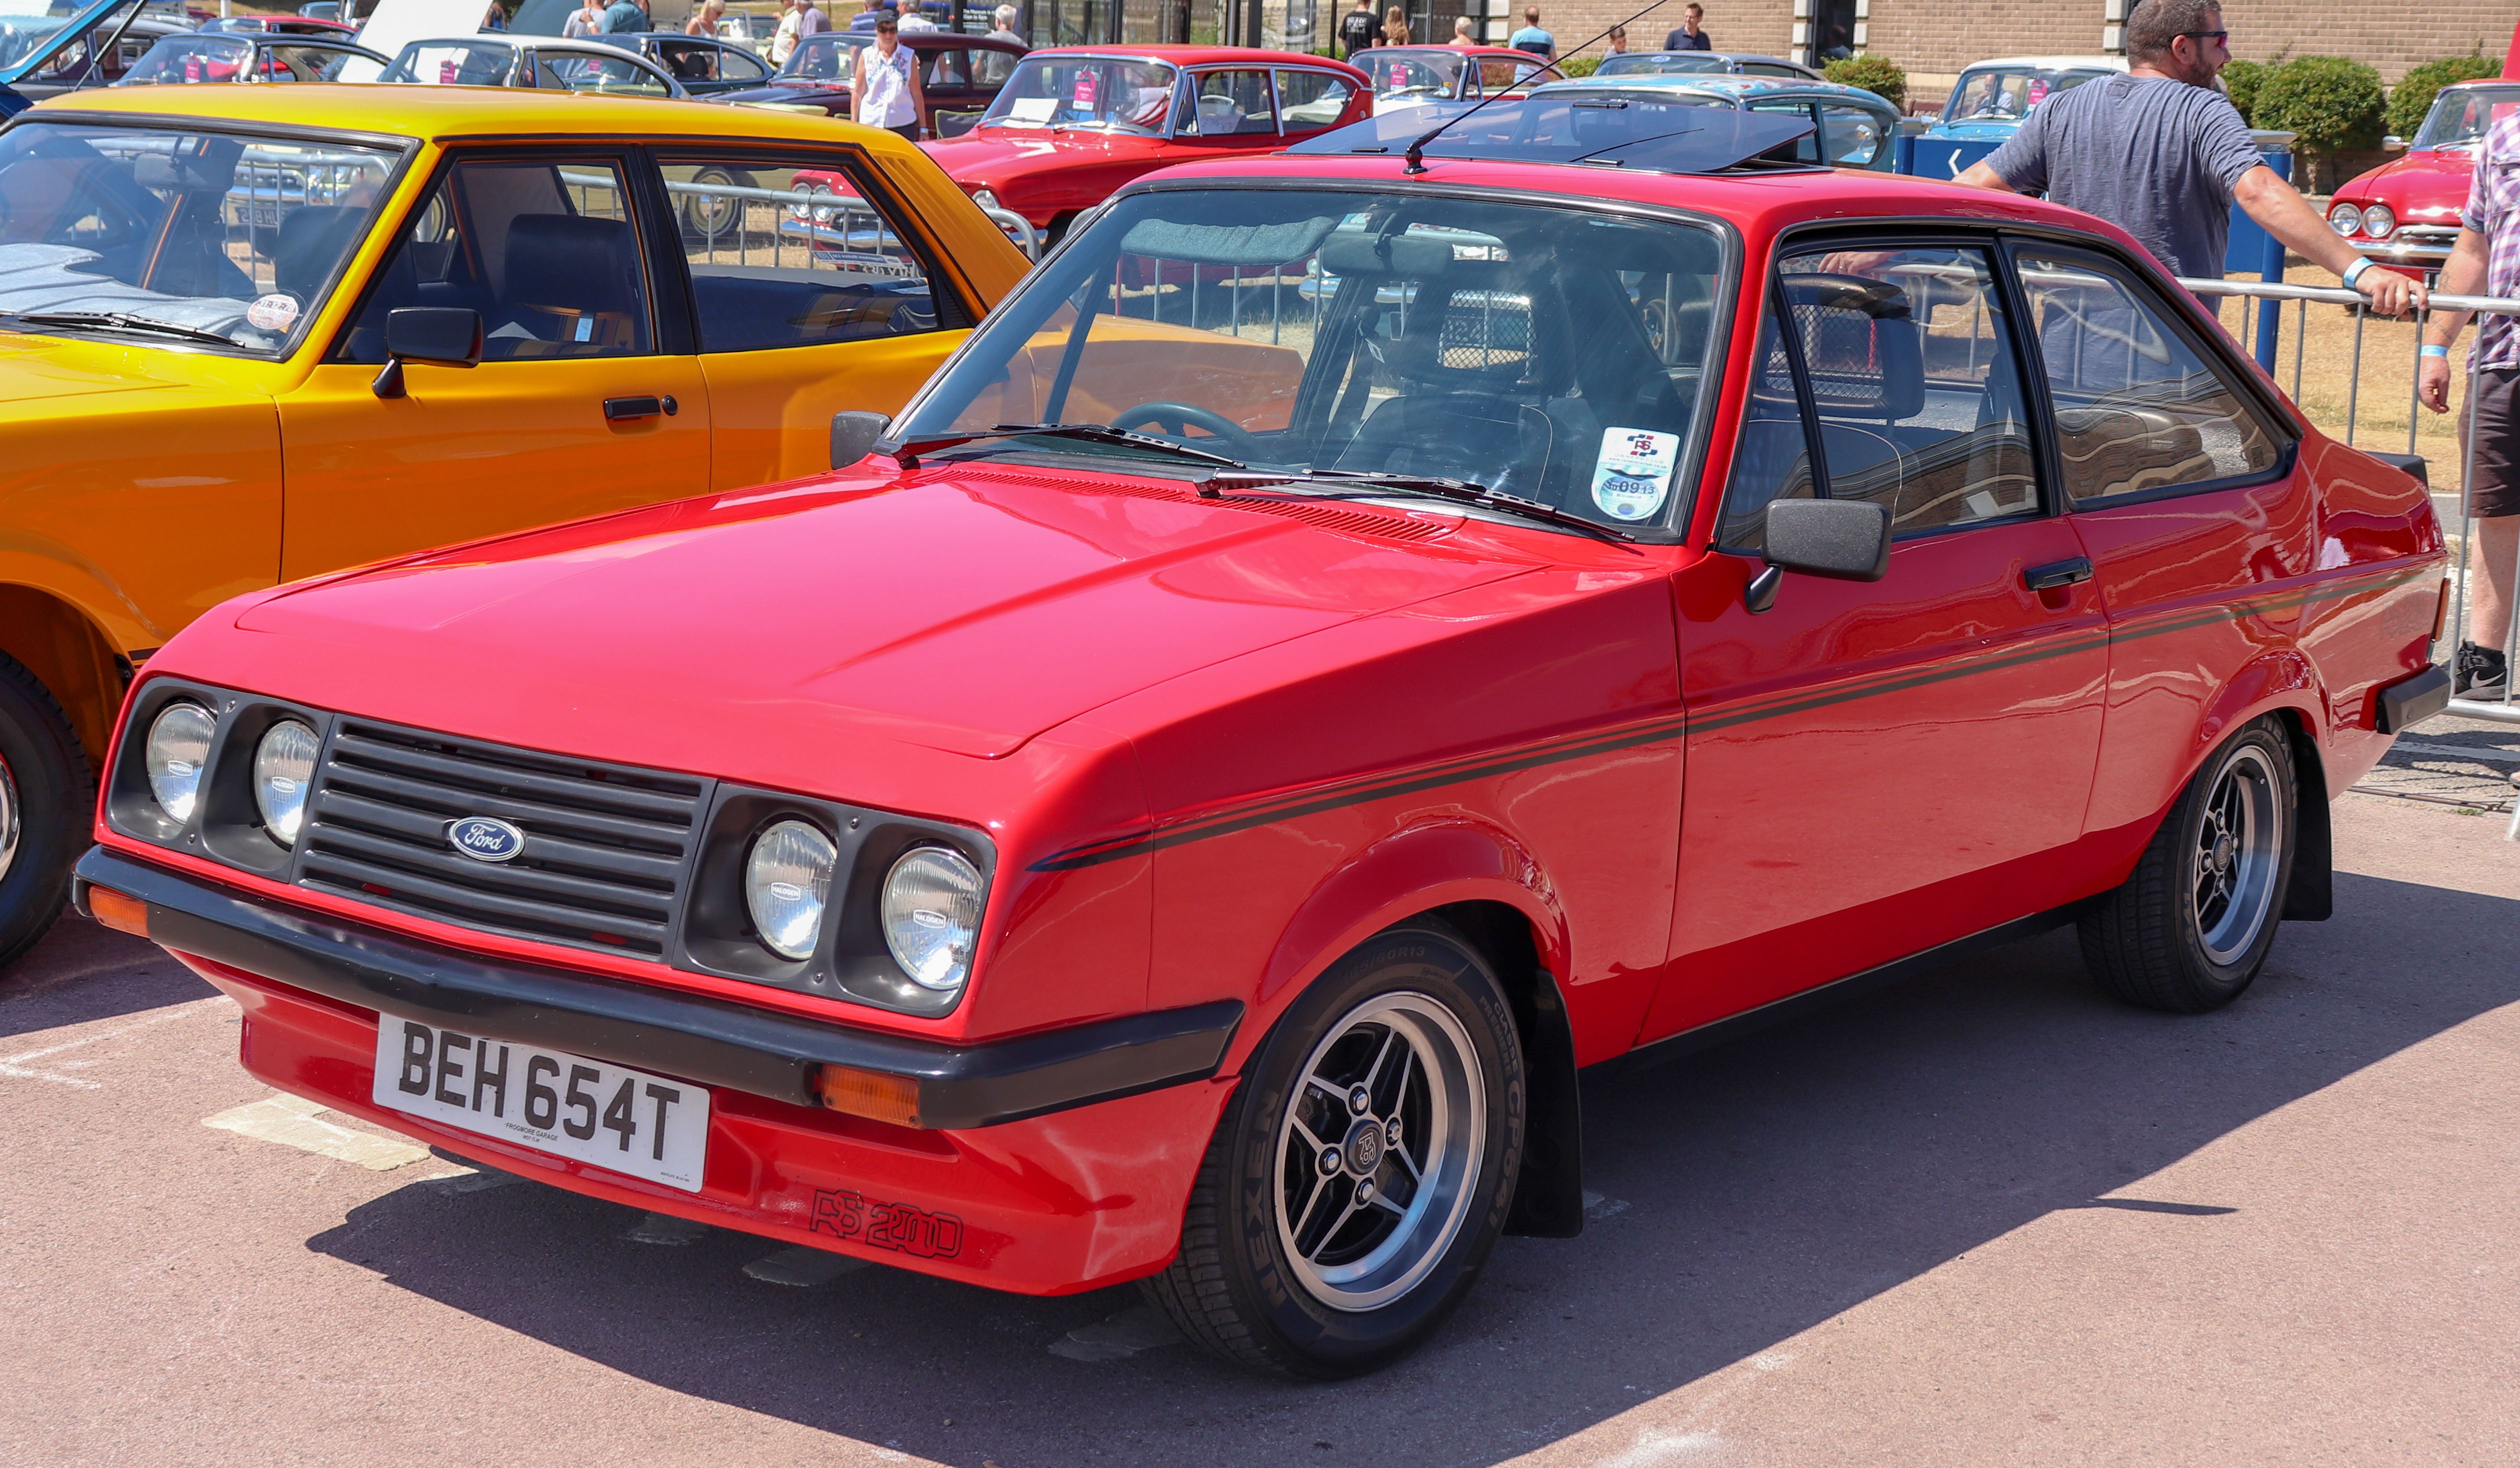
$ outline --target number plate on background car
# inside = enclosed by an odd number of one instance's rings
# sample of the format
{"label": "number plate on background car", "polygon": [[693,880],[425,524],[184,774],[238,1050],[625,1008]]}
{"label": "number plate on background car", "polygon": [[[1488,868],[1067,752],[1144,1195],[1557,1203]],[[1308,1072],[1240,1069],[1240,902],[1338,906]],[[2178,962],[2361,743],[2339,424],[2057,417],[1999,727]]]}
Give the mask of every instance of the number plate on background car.
{"label": "number plate on background car", "polygon": [[378,1105],[690,1191],[700,1189],[710,1099],[705,1088],[600,1061],[383,1014],[380,1018],[373,1098]]}

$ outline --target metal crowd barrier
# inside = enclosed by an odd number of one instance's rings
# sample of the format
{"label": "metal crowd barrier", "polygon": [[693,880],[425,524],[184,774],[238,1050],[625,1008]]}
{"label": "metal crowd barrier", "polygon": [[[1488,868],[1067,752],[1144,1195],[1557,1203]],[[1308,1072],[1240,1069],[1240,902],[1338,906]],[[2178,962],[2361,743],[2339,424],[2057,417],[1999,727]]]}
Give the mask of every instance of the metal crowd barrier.
{"label": "metal crowd barrier", "polygon": [[[2244,342],[2253,338],[2247,328],[2253,316],[2262,324],[2268,313],[2281,314],[2284,301],[2297,303],[2289,391],[2299,403],[2308,342],[2309,309],[2314,302],[2348,307],[2354,312],[2354,336],[2343,441],[2356,443],[2369,312],[2366,298],[2354,290],[2265,282],[2183,279],[2180,283],[2199,297],[2244,297],[2242,330],[2233,334]],[[2467,489],[2475,462],[2475,424],[2470,414],[2465,441],[2460,447],[2460,503],[2452,613],[2446,632],[2451,655],[2467,639],[2469,583],[2473,561],[2471,551],[2476,525]],[[2494,315],[2520,316],[2520,299],[2435,293],[2426,312],[2415,320],[2414,342],[2420,345],[2423,323],[2435,308]],[[2467,717],[2520,726],[2520,699],[2513,698],[2509,675],[2499,698],[2454,697],[2449,711]],[[2425,411],[2417,401],[2419,353],[2410,345],[2407,386],[2408,418],[2406,452],[2418,453],[2418,424]],[[2472,330],[2452,351],[2454,400],[2473,334]],[[2504,628],[2498,638],[2509,668],[2520,650],[2512,628]],[[2514,590],[2520,590],[2520,555],[2514,555]],[[2271,376],[2283,382],[2277,362],[2265,362]]]}

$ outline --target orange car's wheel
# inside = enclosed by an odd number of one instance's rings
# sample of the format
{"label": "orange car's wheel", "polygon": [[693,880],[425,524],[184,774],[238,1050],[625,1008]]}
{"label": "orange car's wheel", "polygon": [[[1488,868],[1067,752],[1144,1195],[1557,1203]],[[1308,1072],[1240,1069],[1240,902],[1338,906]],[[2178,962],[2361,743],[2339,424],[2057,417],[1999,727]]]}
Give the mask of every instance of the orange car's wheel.
{"label": "orange car's wheel", "polygon": [[0,969],[4,969],[48,932],[67,903],[70,867],[88,844],[87,831],[95,802],[94,783],[87,760],[64,711],[41,683],[18,662],[0,655]]}
{"label": "orange car's wheel", "polygon": [[1486,959],[1448,928],[1418,921],[1381,933],[1340,961],[1299,1000],[1254,1054],[1198,1170],[1177,1261],[1145,1289],[1193,1342],[1238,1363],[1295,1376],[1332,1378],[1373,1370],[1415,1350],[1465,1295],[1503,1229],[1522,1155],[1526,1079],[1511,1010]]}

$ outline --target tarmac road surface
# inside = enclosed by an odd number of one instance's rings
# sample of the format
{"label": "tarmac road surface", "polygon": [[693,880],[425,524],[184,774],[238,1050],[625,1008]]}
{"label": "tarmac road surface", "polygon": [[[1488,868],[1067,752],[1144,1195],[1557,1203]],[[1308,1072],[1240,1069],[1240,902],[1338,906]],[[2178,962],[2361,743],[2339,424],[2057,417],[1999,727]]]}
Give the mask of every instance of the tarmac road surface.
{"label": "tarmac road surface", "polygon": [[2021,944],[1656,1070],[1588,1087],[1593,1226],[1577,1241],[1505,1240],[1478,1290],[1427,1351],[1378,1377],[1325,1387],[1255,1380],[1192,1354],[1126,1290],[1026,1301],[681,1223],[465,1168],[272,1093],[237,1068],[235,1007],[153,948],[71,919],[0,986],[0,1464],[1621,1464],[2513,1463],[2520,1452],[2520,858],[2498,820],[2353,795],[2337,805],[2337,918],[2287,928],[2260,984],[2230,1010],[2186,1020],[2118,1008],[2092,991],[2067,932]]}

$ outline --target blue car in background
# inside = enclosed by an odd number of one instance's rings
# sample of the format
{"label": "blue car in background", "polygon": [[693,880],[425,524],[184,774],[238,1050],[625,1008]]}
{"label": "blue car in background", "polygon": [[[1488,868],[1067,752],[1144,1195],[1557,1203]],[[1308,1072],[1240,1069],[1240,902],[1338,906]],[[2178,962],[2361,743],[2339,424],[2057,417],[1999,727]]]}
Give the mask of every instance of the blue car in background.
{"label": "blue car in background", "polygon": [[1796,145],[1801,161],[1890,172],[1894,161],[1891,144],[1901,115],[1897,107],[1871,92],[1823,80],[1719,74],[1628,74],[1598,75],[1550,84],[1533,90],[1533,98],[1578,94],[1604,101],[1642,97],[1667,102],[1681,98],[1710,106],[1756,111],[1805,114],[1815,123],[1815,132]]}
{"label": "blue car in background", "polygon": [[1924,135],[1930,138],[1961,142],[2001,143],[2010,138],[2030,111],[2048,97],[2088,81],[2129,70],[2124,57],[2091,56],[2005,57],[1973,64],[1958,76],[1941,113]]}

